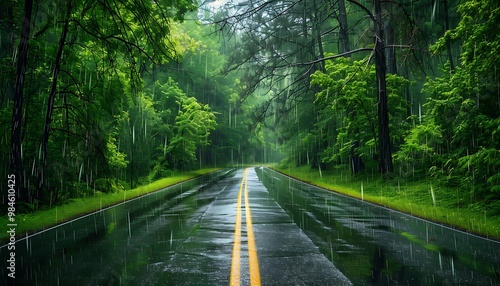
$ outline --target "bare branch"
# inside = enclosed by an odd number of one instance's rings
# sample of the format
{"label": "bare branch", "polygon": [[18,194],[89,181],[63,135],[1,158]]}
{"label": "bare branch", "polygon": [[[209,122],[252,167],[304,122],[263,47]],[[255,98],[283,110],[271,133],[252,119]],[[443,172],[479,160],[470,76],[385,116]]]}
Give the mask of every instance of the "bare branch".
{"label": "bare branch", "polygon": [[314,65],[314,64],[328,60],[337,58],[342,57],[356,53],[361,52],[373,51],[373,48],[362,48],[354,50],[353,50],[343,53],[326,57],[318,59],[313,61],[303,63],[299,63],[288,65],[291,66],[299,66]]}
{"label": "bare branch", "polygon": [[354,4],[356,5],[366,12],[367,15],[371,18],[373,22],[376,22],[376,18],[375,17],[367,7],[355,0],[348,0],[349,2]]}

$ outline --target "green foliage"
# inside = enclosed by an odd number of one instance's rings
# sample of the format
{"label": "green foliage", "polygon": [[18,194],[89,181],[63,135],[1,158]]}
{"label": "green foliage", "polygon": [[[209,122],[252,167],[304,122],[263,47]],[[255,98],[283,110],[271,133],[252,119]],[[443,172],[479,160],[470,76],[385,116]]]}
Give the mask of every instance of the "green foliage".
{"label": "green foliage", "polygon": [[129,163],[126,159],[126,154],[123,153],[119,151],[117,146],[116,143],[116,139],[112,137],[110,137],[106,145],[107,147],[107,153],[106,155],[108,163],[111,167],[118,168],[125,168],[128,164]]}
{"label": "green foliage", "polygon": [[[196,9],[192,0],[154,1],[120,1],[112,5],[105,1],[72,1],[67,39],[60,44],[66,5],[57,1],[38,3],[37,16],[33,23],[24,89],[22,132],[22,159],[27,190],[44,196],[24,203],[31,211],[42,205],[53,205],[76,197],[93,195],[95,191],[116,192],[126,186],[170,176],[174,169],[192,168],[195,162],[214,165],[276,160],[287,157],[283,162],[290,165],[310,165],[325,171],[329,168],[354,171],[355,160],[359,159],[358,167],[376,165],[378,153],[377,93],[373,55],[365,57],[360,53],[321,62],[320,58],[333,55],[322,51],[338,51],[340,47],[325,39],[338,38],[338,20],[323,13],[333,6],[326,0],[290,6],[287,13],[280,13],[282,2],[270,3],[239,24],[232,17],[221,21],[223,31],[242,28],[230,41],[223,41],[206,22],[188,21],[181,23],[187,12]],[[435,9],[426,2],[399,3],[398,9],[388,1],[384,16],[387,39],[388,66],[396,73],[386,75],[391,141],[401,177],[430,178],[457,188],[473,203],[491,205],[499,198],[500,103],[498,69],[500,65],[500,37],[497,32],[500,22],[499,2],[492,0],[461,0],[457,8]],[[0,12],[0,156],[2,160],[0,171],[7,172],[12,106],[20,25],[22,20],[22,1],[7,1],[8,10]],[[59,47],[64,50],[53,109],[43,190],[37,192],[42,153],[40,145],[48,103],[48,92],[53,79],[53,68]],[[371,53],[373,39],[368,32],[372,25],[359,5],[348,5],[349,46],[364,47],[361,52]],[[429,60],[428,43],[442,36],[430,49],[435,55],[444,52],[456,63],[439,66],[439,59]],[[417,103],[423,103],[423,116],[416,120],[414,109]],[[228,16],[231,11],[219,11],[217,17]],[[429,76],[424,84],[422,74],[432,75],[438,70],[438,76]],[[455,24],[454,28],[443,32],[443,27]]]}
{"label": "green foliage", "polygon": [[[367,62],[369,58],[359,61],[354,61],[350,58],[339,58],[325,62],[325,72],[317,71],[311,76],[311,84],[319,86],[320,90],[316,95],[316,105],[321,111],[322,124],[331,127],[332,121],[336,123],[336,138],[332,139],[333,143],[325,151],[326,158],[322,159],[326,162],[346,162],[353,156],[359,156],[365,161],[373,160],[376,155],[376,147],[378,127],[377,122],[377,96],[374,66]],[[409,81],[400,76],[390,74],[387,78],[387,90],[390,109],[390,123],[391,133],[396,142],[402,141],[407,130],[408,124],[405,119],[407,104],[401,95],[403,87],[409,85]]]}
{"label": "green foliage", "polygon": [[174,124],[175,135],[171,141],[167,149],[167,153],[171,154],[174,158],[174,164],[183,166],[196,160],[196,147],[199,145],[208,145],[209,143],[208,137],[211,130],[215,129],[216,123],[215,114],[211,111],[209,106],[198,103],[194,97],[187,97],[178,102],[180,106],[180,110],[175,119],[175,126]]}
{"label": "green foliage", "polygon": [[404,143],[400,144],[400,150],[395,155],[396,162],[405,167],[407,173],[411,169],[417,168],[418,169],[437,165],[440,155],[438,152],[438,148],[442,142],[442,132],[439,126],[437,126],[433,121],[428,121],[423,124],[418,125],[410,130],[410,131],[404,139]]}
{"label": "green foliage", "polygon": [[482,148],[471,155],[460,157],[458,161],[458,170],[465,175],[464,181],[470,186],[472,186],[472,194],[482,200],[496,200],[500,195],[500,150],[492,148]]}
{"label": "green foliage", "polygon": [[[24,86],[24,104],[22,112],[22,157],[25,178],[20,179],[24,187],[40,201],[35,205],[32,201],[24,203],[36,206],[53,205],[72,198],[91,194],[96,189],[106,192],[120,190],[119,182],[126,182],[132,187],[166,156],[166,150],[170,142],[181,128],[174,126],[182,102],[186,96],[176,81],[161,70],[173,60],[182,61],[184,56],[193,56],[205,49],[217,55],[217,60],[205,62],[214,65],[207,68],[213,72],[224,60],[224,56],[217,53],[221,44],[207,38],[202,47],[202,40],[207,35],[199,33],[192,37],[188,33],[194,27],[201,27],[195,23],[189,23],[189,29],[173,21],[182,21],[186,12],[195,10],[195,2],[189,1],[140,1],[113,3],[90,1],[71,1],[71,5],[55,2],[38,3],[29,44],[30,48]],[[18,43],[23,10],[22,2],[8,1],[11,10],[2,12],[0,66],[1,73],[0,118],[3,131],[0,136],[1,173],[7,172],[12,112],[11,102],[16,65],[16,47]],[[40,144],[44,127],[44,118],[49,108],[53,109],[46,155],[48,159],[48,165],[43,167]],[[64,50],[56,83],[56,95],[51,106],[47,100],[50,87],[54,79],[52,72],[58,49]],[[208,135],[215,127],[211,118],[201,123],[206,130],[197,136],[204,138],[201,143],[195,142],[197,147],[209,142]],[[59,42],[65,21],[69,23],[66,41]],[[203,92],[205,81],[196,81],[198,93]],[[166,174],[166,171],[153,171],[156,176]],[[209,110],[205,105],[201,104],[200,110]],[[182,78],[181,72],[177,71],[175,77]],[[39,183],[43,181],[43,189],[39,189]],[[43,178],[39,173],[44,167]],[[225,100],[222,92],[220,102]]]}
{"label": "green foliage", "polygon": [[[498,157],[500,146],[498,135],[500,120],[499,81],[496,70],[500,63],[498,48],[500,44],[500,37],[496,31],[500,22],[500,9],[498,1],[482,1],[468,0],[462,2],[458,8],[461,18],[456,28],[448,31],[431,49],[435,52],[442,52],[447,41],[457,41],[461,43],[460,65],[452,71],[449,64],[445,65],[442,76],[432,79],[428,79],[424,87],[424,92],[428,95],[424,122],[414,128],[406,139],[400,154],[402,158],[411,158],[412,150],[420,150],[432,155],[421,166],[430,170],[434,174],[443,174],[454,179],[470,196],[473,202],[482,201],[488,203],[500,198],[499,176],[500,164]],[[429,128],[441,134],[424,132],[426,139],[425,143],[414,136]]]}
{"label": "green foliage", "polygon": [[156,164],[152,169],[149,175],[148,176],[148,180],[151,181],[157,180],[163,178],[167,178],[172,176],[172,170],[168,169],[167,169],[163,166],[159,164]]}
{"label": "green foliage", "polygon": [[99,178],[94,181],[93,189],[94,189],[103,193],[115,193],[120,192],[125,190],[124,186],[118,181],[114,179],[106,178]]}

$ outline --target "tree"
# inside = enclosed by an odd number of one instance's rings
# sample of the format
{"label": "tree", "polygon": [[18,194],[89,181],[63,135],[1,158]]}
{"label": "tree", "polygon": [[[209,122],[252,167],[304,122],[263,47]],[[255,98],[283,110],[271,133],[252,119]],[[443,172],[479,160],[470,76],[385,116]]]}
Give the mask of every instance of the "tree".
{"label": "tree", "polygon": [[[239,93],[242,102],[254,95],[264,99],[254,109],[252,116],[255,122],[263,123],[263,127],[276,133],[278,145],[285,142],[296,142],[287,145],[294,149],[296,164],[301,164],[307,160],[300,159],[310,156],[312,164],[318,164],[320,159],[317,153],[312,154],[312,150],[305,150],[301,144],[303,135],[308,134],[309,124],[317,119],[314,113],[314,91],[309,88],[310,75],[316,70],[320,70],[324,67],[321,61],[307,64],[323,57],[324,46],[323,42],[325,26],[328,26],[328,18],[335,13],[331,9],[331,3],[324,1],[299,1],[292,4],[287,2],[261,1],[254,1],[242,6],[231,9],[217,21],[223,31],[236,39],[232,53],[228,61],[227,71],[237,70],[243,73],[241,81],[246,88]],[[318,144],[323,144],[318,140]]]}
{"label": "tree", "polygon": [[68,0],[67,2],[65,18],[59,41],[52,74],[52,82],[50,88],[47,105],[47,109],[45,118],[45,122],[41,142],[41,164],[40,164],[38,181],[37,192],[36,196],[38,200],[42,200],[45,174],[45,170],[47,163],[47,151],[50,132],[55,99],[57,89],[59,72],[61,68],[61,64],[64,48],[66,44],[66,38],[68,33],[70,17],[72,12],[72,1]]}
{"label": "tree", "polygon": [[19,47],[19,51],[15,84],[14,91],[14,101],[12,115],[11,136],[10,161],[10,172],[16,176],[19,190],[19,201],[21,202],[30,200],[30,195],[26,186],[21,183],[25,179],[22,161],[22,157],[21,153],[22,145],[21,133],[22,123],[24,82],[28,58],[30,32],[31,24],[31,18],[33,2],[32,0],[26,0],[24,4],[24,11],[22,21],[21,35]]}
{"label": "tree", "polygon": [[468,0],[462,2],[458,7],[461,18],[456,28],[449,30],[431,48],[434,53],[444,52],[449,56],[449,44],[457,42],[461,44],[460,62],[453,69],[450,62],[443,66],[443,74],[436,78],[429,78],[425,85],[424,91],[428,96],[424,125],[429,126],[435,125],[435,129],[440,130],[442,135],[442,140],[437,142],[437,147],[440,151],[441,160],[427,165],[436,174],[444,174],[453,179],[460,182],[467,189],[471,190],[472,201],[485,199],[490,200],[498,199],[500,179],[497,172],[500,168],[499,153],[500,147],[498,138],[500,121],[500,96],[499,81],[496,70],[500,62],[498,50],[500,43],[500,36],[495,32],[500,22],[500,11],[499,4],[495,1],[476,1]]}
{"label": "tree", "polygon": [[[108,165],[109,153],[120,154],[120,142],[114,149],[107,124],[119,113],[115,108],[130,104],[127,100],[118,96],[123,95],[134,101],[142,86],[142,75],[154,64],[178,59],[175,42],[169,34],[171,20],[183,20],[185,13],[195,8],[191,1],[176,2],[172,5],[161,2],[138,1],[109,3],[105,1],[82,1],[73,0],[64,2],[36,3],[25,1],[19,52],[16,58],[18,68],[14,95],[10,142],[9,168],[16,174],[20,193],[19,202],[34,205],[35,201],[49,205],[60,199],[65,199],[61,196],[74,183],[78,192],[88,190],[97,176],[109,176],[109,168],[117,162]],[[10,0],[8,16],[10,23],[17,19],[18,5]],[[28,58],[28,47],[33,47]],[[2,92],[2,103],[6,93]],[[35,31],[31,36],[30,28]]]}
{"label": "tree", "polygon": [[374,15],[362,4],[355,0],[347,0],[350,2],[362,8],[367,14],[373,22],[374,26],[374,50],[373,52],[375,61],[378,96],[377,106],[378,108],[378,134],[379,156],[379,170],[383,175],[387,175],[393,171],[392,150],[389,128],[389,118],[387,102],[386,71],[385,42],[383,26],[381,0],[374,0]]}
{"label": "tree", "polygon": [[[309,84],[308,75],[323,69],[325,60],[356,55],[358,59],[370,51],[376,67],[378,100],[377,101],[378,134],[377,138],[380,173],[387,175],[393,171],[392,153],[394,149],[390,132],[387,86],[387,65],[390,69],[389,73],[397,73],[396,48],[407,49],[401,54],[405,65],[412,54],[418,60],[416,49],[411,48],[423,46],[422,30],[412,17],[421,13],[407,13],[407,7],[412,7],[413,3],[399,3],[375,1],[373,7],[356,0],[348,0],[348,8],[345,1],[339,1],[334,7],[331,3],[320,1],[287,3],[267,1],[258,1],[233,8],[234,12],[217,21],[224,29],[234,30],[238,29],[243,40],[244,48],[236,49],[233,68],[243,68],[248,72],[244,79],[249,85],[245,97],[254,92],[257,86],[265,86],[269,88],[269,101],[273,101],[277,104],[265,103],[255,111],[263,114],[255,118],[277,117],[275,124],[281,135],[291,134],[291,137],[280,136],[282,141],[302,141],[296,139],[295,135],[308,133],[307,128],[297,127],[297,116],[289,116],[290,111],[296,114],[294,106],[310,105],[314,111],[312,99],[315,91],[302,89]],[[361,170],[362,162],[352,154],[354,172]],[[355,43],[358,48],[350,49],[350,33],[355,35]],[[336,52],[325,58],[324,50]],[[397,39],[405,39],[404,45],[395,43]],[[354,117],[357,110],[347,110]],[[338,45],[331,45],[334,41],[338,39]],[[280,132],[289,129],[295,132]],[[324,137],[318,142],[326,142]],[[351,147],[356,148],[355,140]],[[390,55],[390,60],[386,59],[386,55]],[[384,33],[388,34],[387,40]]]}
{"label": "tree", "polygon": [[170,142],[167,149],[167,153],[170,157],[170,163],[172,166],[183,167],[187,164],[196,160],[196,148],[200,145],[209,145],[208,137],[211,130],[215,129],[216,123],[215,116],[208,105],[200,105],[195,98],[191,97],[186,98],[182,98],[178,103],[180,106],[180,110],[175,119],[175,126],[174,124],[175,135]]}
{"label": "tree", "polygon": [[[327,60],[325,64],[325,72],[316,71],[311,77],[311,84],[319,86],[319,90],[316,96],[316,107],[321,110],[322,121],[327,121],[330,129],[335,125],[336,137],[325,153],[324,161],[343,162],[349,162],[350,169],[356,174],[354,158],[365,161],[371,161],[375,156],[375,147],[378,139],[379,127],[377,120],[377,110],[373,108],[377,104],[378,98],[376,79],[376,72],[373,65],[368,63],[369,57],[359,61],[354,61],[350,58],[341,57],[333,60]],[[410,83],[400,76],[389,75],[387,79],[387,93],[391,117],[389,123],[394,137],[399,138],[403,137],[406,127],[403,123],[405,121],[406,103],[401,95],[403,88]]]}
{"label": "tree", "polygon": [[377,105],[378,109],[378,128],[379,157],[379,168],[381,173],[385,175],[393,172],[392,152],[392,148],[389,129],[389,120],[388,103],[386,79],[386,73],[385,40],[382,26],[383,24],[381,2],[380,0],[374,0],[375,16],[374,22],[375,30],[375,46],[374,50],[378,96],[378,101]]}

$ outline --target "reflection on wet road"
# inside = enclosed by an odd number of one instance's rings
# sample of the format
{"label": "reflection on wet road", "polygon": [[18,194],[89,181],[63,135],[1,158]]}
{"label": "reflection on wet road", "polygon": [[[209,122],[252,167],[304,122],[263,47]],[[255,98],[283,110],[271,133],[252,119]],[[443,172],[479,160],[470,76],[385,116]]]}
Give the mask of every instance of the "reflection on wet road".
{"label": "reflection on wet road", "polygon": [[[223,171],[190,181],[87,216],[60,226],[17,241],[15,254],[19,257],[16,285],[276,285],[498,285],[500,272],[500,244],[461,233],[402,214],[345,197],[295,181],[270,170],[261,168]],[[1,286],[7,283],[5,262],[9,251],[4,247],[0,247],[0,258],[3,262]]]}
{"label": "reflection on wet road", "polygon": [[250,285],[261,285],[259,266],[258,265],[257,250],[255,244],[255,237],[253,231],[251,213],[248,196],[248,188],[247,169],[245,169],[238,194],[236,209],[236,219],[234,237],[231,268],[230,283],[231,286],[236,286],[240,285],[241,277],[240,279],[241,270],[240,266],[241,258],[240,251],[241,253],[241,206],[242,202],[241,198],[244,189],[245,205],[246,228],[248,251],[248,255],[250,279]]}
{"label": "reflection on wet road", "polygon": [[259,175],[270,194],[315,243],[323,254],[329,258],[351,281],[355,285],[500,285],[500,243],[470,235],[394,211],[340,195],[312,186],[294,180],[267,169],[258,169]]}
{"label": "reflection on wet road", "polygon": [[[233,250],[235,242],[239,243],[239,259],[234,271],[239,273],[233,280],[236,285],[351,285],[348,279],[327,259],[281,207],[272,199],[253,168],[245,170],[215,174],[154,193],[127,203],[92,214],[86,217],[18,241],[17,254],[22,260],[17,269],[18,274],[17,285],[229,285],[234,255]],[[7,254],[6,248],[2,247],[0,254],[3,262]],[[2,267],[2,282],[7,282],[5,267]],[[239,223],[240,230],[234,230]],[[240,233],[236,239],[235,233]]]}
{"label": "reflection on wet road", "polygon": [[[350,283],[317,248],[311,241],[269,195],[256,175],[254,169],[247,169],[245,177],[245,170],[238,170],[234,176],[218,182],[219,193],[198,218],[193,227],[194,231],[177,247],[174,254],[154,271],[144,274],[138,281],[147,280],[149,285],[163,285],[167,280],[169,285],[229,285],[259,285],[259,279],[262,285],[315,285],[350,285]],[[255,243],[256,251],[253,251],[252,240],[249,230],[250,210],[251,210],[252,227],[255,234]],[[238,226],[241,222],[241,236],[238,238]],[[257,254],[259,270],[251,270],[257,265]],[[230,277],[231,270],[239,274]],[[239,254],[233,254],[239,248]],[[256,277],[258,271],[260,278]]]}

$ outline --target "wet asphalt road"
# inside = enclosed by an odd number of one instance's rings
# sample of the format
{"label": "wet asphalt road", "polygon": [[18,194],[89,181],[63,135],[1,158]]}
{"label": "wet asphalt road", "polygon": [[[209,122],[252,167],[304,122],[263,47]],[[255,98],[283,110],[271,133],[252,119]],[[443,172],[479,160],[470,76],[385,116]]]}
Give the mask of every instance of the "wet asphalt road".
{"label": "wet asphalt road", "polygon": [[5,263],[9,253],[5,246],[0,247],[0,285],[257,285],[305,285],[500,285],[500,243],[471,235],[424,221],[420,219],[304,184],[263,167],[233,170],[222,170],[83,217],[33,235],[18,239],[16,245],[16,280],[9,280]]}
{"label": "wet asphalt road", "polygon": [[265,168],[257,168],[258,174],[271,195],[292,219],[334,264],[355,285],[423,285],[427,286],[442,285],[500,285],[500,243],[472,235],[399,212],[338,194],[300,182]]}
{"label": "wet asphalt road", "polygon": [[[209,179],[197,180],[141,198],[125,204],[98,212],[47,231],[17,241],[17,254],[18,259],[16,285],[229,285],[232,278],[232,285],[258,285],[259,279],[262,285],[352,285],[349,281],[319,250],[270,195],[259,179],[253,168],[214,175]],[[239,242],[235,240],[238,210],[241,224]],[[249,216],[255,236],[249,242]],[[6,269],[2,267],[3,283],[13,282],[6,277]],[[235,244],[239,244],[240,259],[235,258]],[[250,264],[259,265],[253,272],[250,282]],[[3,247],[0,253],[3,262],[8,250]],[[249,252],[249,247],[252,243],[256,246]],[[239,193],[241,205],[237,206]]]}
{"label": "wet asphalt road", "polygon": [[241,178],[245,175],[248,189],[248,205],[244,204],[242,198],[242,224],[240,265],[239,269],[240,277],[237,281],[242,285],[259,285],[250,279],[249,245],[246,207],[251,210],[251,217],[255,240],[261,285],[351,285],[347,278],[323,255],[313,243],[270,196],[266,189],[259,180],[253,168],[238,170],[233,177],[218,182],[214,190],[217,195],[213,202],[204,209],[189,235],[176,249],[173,255],[142,272],[136,281],[145,281],[147,285],[229,285],[231,266],[239,261],[233,259],[235,226],[236,222],[238,194],[243,184]]}

